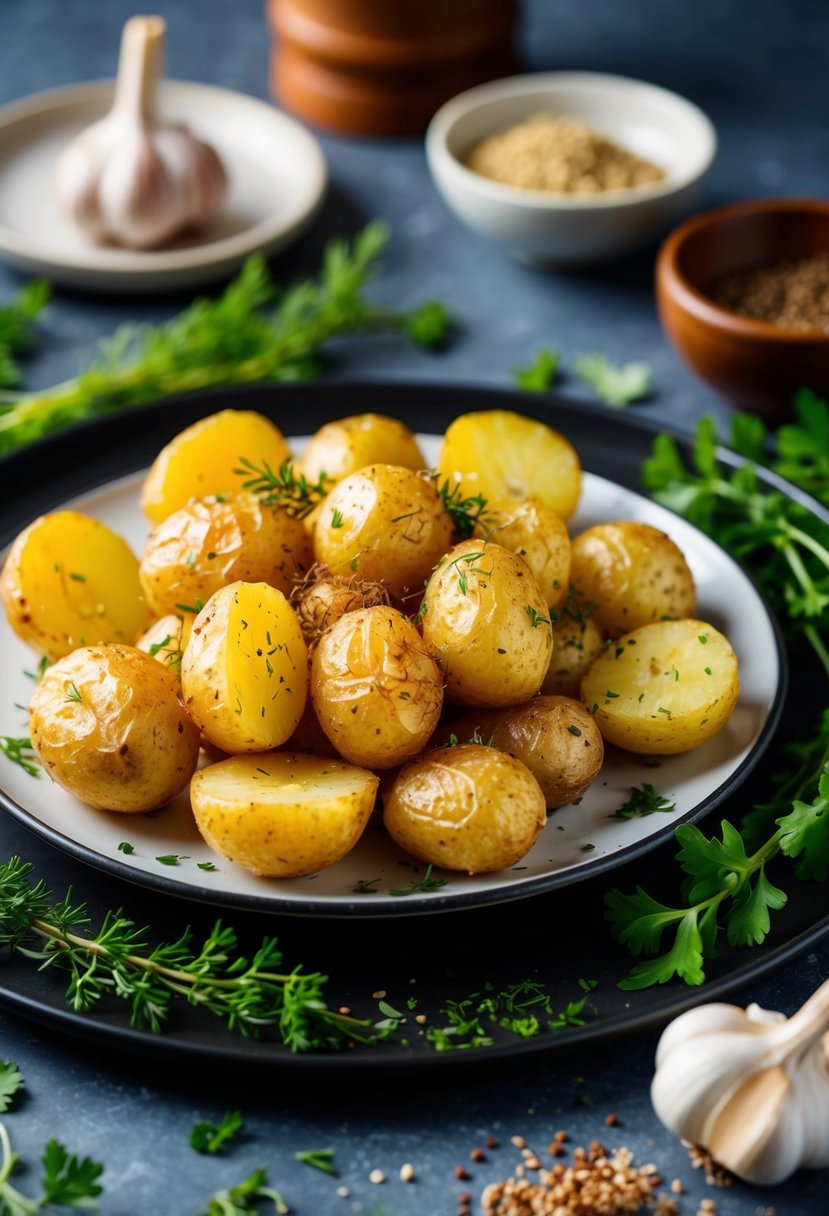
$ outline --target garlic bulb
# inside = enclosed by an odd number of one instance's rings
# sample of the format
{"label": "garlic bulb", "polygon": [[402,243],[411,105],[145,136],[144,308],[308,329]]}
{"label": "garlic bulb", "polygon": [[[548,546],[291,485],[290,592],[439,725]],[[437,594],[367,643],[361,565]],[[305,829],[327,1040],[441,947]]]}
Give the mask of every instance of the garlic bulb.
{"label": "garlic bulb", "polygon": [[778,1183],[801,1167],[818,1168],[829,1166],[829,990],[829,980],[790,1018],[752,1005],[745,1010],[725,1004],[708,1004],[686,1012],[667,1027],[659,1042],[651,1094],[655,1111],[664,1124],[683,1138],[708,1150],[716,1161],[750,1183]]}
{"label": "garlic bulb", "polygon": [[152,16],[131,18],[124,27],[114,101],[110,112],[75,138],[61,154],[56,168],[55,188],[58,207],[98,243],[108,242],[137,249],[154,249],[189,226],[203,223],[214,214],[222,202],[226,184],[225,171],[215,151],[182,126],[161,123],[155,111],[154,97],[162,61],[166,28],[163,18]]}

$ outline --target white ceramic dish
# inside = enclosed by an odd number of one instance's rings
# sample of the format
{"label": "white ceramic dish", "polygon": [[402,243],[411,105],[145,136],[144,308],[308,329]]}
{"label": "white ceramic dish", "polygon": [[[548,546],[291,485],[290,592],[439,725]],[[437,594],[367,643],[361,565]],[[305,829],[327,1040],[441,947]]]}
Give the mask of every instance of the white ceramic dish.
{"label": "white ceramic dish", "polygon": [[224,88],[167,80],[160,85],[159,104],[165,119],[184,123],[215,147],[228,170],[229,194],[222,211],[205,230],[183,237],[160,251],[135,251],[94,245],[58,212],[51,187],[56,157],[73,136],[108,111],[114,84],[110,79],[38,93],[0,109],[0,257],[24,272],[45,276],[64,285],[102,291],[146,292],[189,288],[231,276],[251,252],[272,254],[297,237],[314,218],[326,194],[327,168],[317,140],[297,122],[265,102]]}
{"label": "white ceramic dish", "polygon": [[[687,210],[714,158],[717,138],[709,120],[696,106],[674,93],[643,82],[612,75],[570,72],[532,74],[503,79],[468,90],[447,102],[433,118],[426,136],[427,157],[435,182],[450,208],[471,228],[502,243],[511,253],[530,261],[562,265],[586,263],[618,255],[658,235]],[[541,112],[576,117],[628,150],[659,165],[666,172],[663,182],[592,196],[576,196],[521,189],[496,182],[466,168],[461,158],[477,141]]]}
{"label": "white ceramic dish", "polygon": [[[42,776],[36,780],[0,757],[0,789],[19,818],[49,839],[93,864],[144,884],[216,903],[311,915],[393,915],[510,900],[580,880],[626,860],[669,835],[680,820],[697,818],[720,799],[762,744],[778,697],[781,678],[779,649],[770,617],[749,579],[725,552],[695,528],[634,492],[585,473],[581,508],[572,523],[575,531],[609,518],[643,519],[670,532],[688,558],[699,592],[699,615],[729,635],[741,662],[741,693],[738,707],[724,730],[706,745],[686,755],[664,758],[657,769],[630,755],[612,751],[599,778],[580,802],[555,811],[532,851],[510,871],[473,876],[444,872],[440,889],[407,897],[391,896],[423,876],[424,867],[398,850],[379,825],[371,825],[355,849],[343,861],[308,879],[260,880],[212,853],[197,834],[186,795],[164,810],[147,815],[122,815],[89,809]],[[71,505],[107,522],[140,553],[149,530],[137,504],[142,477],[133,474],[73,500]],[[33,653],[17,639],[4,619],[0,624],[0,668],[5,674],[0,710],[0,734],[25,734],[25,718],[13,703],[27,704],[33,686],[23,670],[34,666]],[[609,818],[628,797],[631,788],[649,782],[676,804],[676,812],[629,820]],[[426,458],[436,463],[439,440],[422,437]],[[184,855],[178,865],[166,867],[155,858],[171,854]],[[133,844],[134,852],[126,856],[117,847],[122,840]],[[215,872],[199,871],[198,862],[215,862]],[[360,894],[358,887],[370,881],[372,893]]]}

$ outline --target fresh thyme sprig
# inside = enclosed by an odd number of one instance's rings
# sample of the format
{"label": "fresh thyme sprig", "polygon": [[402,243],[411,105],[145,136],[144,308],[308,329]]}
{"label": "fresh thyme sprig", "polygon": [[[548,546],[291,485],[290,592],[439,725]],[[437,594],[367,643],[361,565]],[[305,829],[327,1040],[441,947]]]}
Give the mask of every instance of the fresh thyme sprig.
{"label": "fresh thyme sprig", "polygon": [[246,479],[242,483],[242,488],[261,497],[263,505],[278,506],[298,519],[305,519],[326,496],[335,483],[324,471],[316,483],[310,483],[303,474],[296,474],[292,460],[285,461],[275,472],[266,460],[260,467],[247,458],[239,457],[241,467],[234,469],[235,474]]}
{"label": "fresh thyme sprig", "polygon": [[169,1016],[173,998],[181,998],[221,1019],[230,1030],[252,1038],[271,1027],[293,1052],[342,1048],[350,1042],[372,1043],[388,1036],[384,1027],[328,1009],[323,995],[327,976],[298,967],[285,971],[276,938],[265,938],[250,959],[238,954],[235,931],[218,920],[204,941],[197,946],[188,927],[177,940],[150,948],[147,928],[138,927],[120,911],[108,912],[96,932],[84,904],[73,904],[70,892],[57,902],[43,881],[31,882],[33,866],[14,856],[0,867],[0,944],[40,964],[40,968],[55,967],[70,972],[66,1000],[77,1012],[90,1012],[109,997],[128,1001],[132,1027],[158,1032]]}
{"label": "fresh thyme sprig", "polygon": [[199,298],[179,315],[159,326],[124,326],[102,345],[97,359],[87,371],[63,384],[11,398],[0,409],[0,456],[47,433],[91,415],[143,404],[168,396],[223,384],[306,380],[320,373],[320,349],[332,338],[368,331],[399,331],[421,347],[437,347],[444,339],[451,323],[442,305],[430,303],[403,315],[369,301],[364,290],[378,272],[378,258],[388,239],[388,226],[376,220],[350,241],[334,240],[326,247],[319,276],[281,291],[271,278],[264,259],[258,254],[248,259],[237,277],[217,299]]}

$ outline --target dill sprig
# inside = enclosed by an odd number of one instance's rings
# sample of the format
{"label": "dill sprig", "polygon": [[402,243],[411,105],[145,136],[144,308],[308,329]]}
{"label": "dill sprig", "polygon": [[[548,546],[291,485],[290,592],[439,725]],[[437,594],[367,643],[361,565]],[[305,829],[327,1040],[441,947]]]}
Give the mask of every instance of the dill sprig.
{"label": "dill sprig", "polygon": [[15,856],[0,867],[0,944],[38,963],[41,970],[52,967],[70,972],[66,1000],[76,1012],[89,1013],[110,997],[128,1002],[132,1027],[159,1033],[168,1019],[174,997],[219,1017],[230,1030],[254,1038],[270,1027],[294,1053],[317,1049],[340,1049],[352,1042],[367,1044],[388,1037],[388,1027],[341,1014],[327,1007],[324,997],[327,975],[283,967],[282,955],[275,938],[265,938],[250,959],[238,953],[235,930],[217,921],[202,944],[196,944],[188,927],[177,940],[149,947],[147,927],[139,927],[120,910],[108,912],[95,930],[85,904],[72,902],[70,891],[58,902],[43,881],[31,882],[32,865]]}
{"label": "dill sprig", "polygon": [[241,467],[234,469],[234,474],[247,479],[242,482],[242,488],[261,497],[263,505],[280,507],[298,519],[305,519],[326,496],[335,480],[322,471],[316,483],[309,482],[303,474],[296,474],[292,460],[288,460],[282,463],[276,473],[267,461],[258,466],[247,457],[239,457]]}
{"label": "dill sprig", "polygon": [[22,737],[0,736],[0,751],[12,762],[17,764],[30,776],[39,777],[41,772],[37,756],[32,747],[30,738]]}
{"label": "dill sprig", "polygon": [[456,531],[461,539],[466,539],[472,536],[477,526],[486,522],[490,514],[487,499],[481,494],[463,497],[460,482],[451,485],[448,479],[440,481],[441,474],[436,470],[431,473],[438,496],[443,502],[445,509],[450,516]]}
{"label": "dill sprig", "polygon": [[326,246],[320,273],[283,291],[276,286],[261,255],[250,256],[237,276],[217,299],[199,298],[176,317],[158,326],[124,326],[102,344],[94,364],[79,376],[54,387],[8,398],[0,408],[0,456],[47,433],[93,415],[147,403],[168,396],[224,384],[306,380],[320,373],[319,351],[331,338],[368,331],[403,331],[416,345],[437,347],[448,332],[449,320],[441,305],[429,304],[403,315],[369,301],[364,288],[378,273],[378,257],[389,238],[387,225],[376,220],[350,241],[334,240]]}

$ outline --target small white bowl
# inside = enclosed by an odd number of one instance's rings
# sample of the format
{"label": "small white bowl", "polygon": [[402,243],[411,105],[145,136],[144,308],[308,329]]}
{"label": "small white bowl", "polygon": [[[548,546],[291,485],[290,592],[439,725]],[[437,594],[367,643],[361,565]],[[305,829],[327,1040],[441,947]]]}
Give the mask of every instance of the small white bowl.
{"label": "small white bowl", "polygon": [[[704,113],[685,99],[660,87],[615,75],[569,72],[531,74],[499,80],[461,93],[442,106],[431,121],[426,137],[427,160],[438,188],[451,209],[472,228],[503,243],[511,253],[525,260],[559,265],[585,264],[617,255],[658,236],[686,210],[711,165],[716,151],[716,133]],[[578,196],[519,188],[493,181],[467,168],[460,159],[480,140],[540,112],[578,118],[622,147],[662,167],[666,177],[657,183],[589,196]]]}

